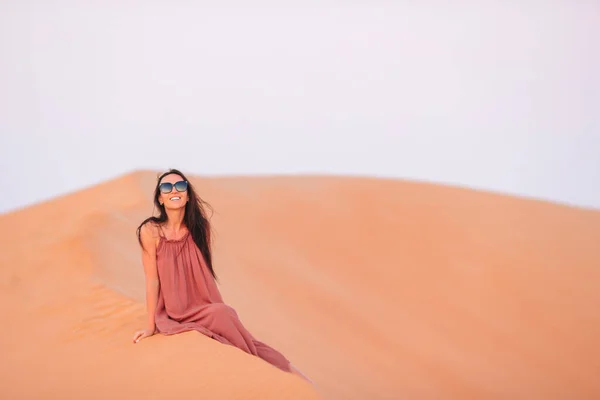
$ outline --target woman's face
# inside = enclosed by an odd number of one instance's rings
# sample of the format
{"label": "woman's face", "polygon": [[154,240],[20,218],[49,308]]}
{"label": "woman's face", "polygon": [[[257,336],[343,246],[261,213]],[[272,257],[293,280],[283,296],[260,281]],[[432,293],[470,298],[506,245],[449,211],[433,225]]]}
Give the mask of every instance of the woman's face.
{"label": "woman's face", "polygon": [[184,208],[189,198],[188,197],[187,182],[184,181],[182,177],[176,174],[170,174],[163,177],[159,185],[160,194],[159,197],[159,203],[163,204],[166,209],[177,209]]}

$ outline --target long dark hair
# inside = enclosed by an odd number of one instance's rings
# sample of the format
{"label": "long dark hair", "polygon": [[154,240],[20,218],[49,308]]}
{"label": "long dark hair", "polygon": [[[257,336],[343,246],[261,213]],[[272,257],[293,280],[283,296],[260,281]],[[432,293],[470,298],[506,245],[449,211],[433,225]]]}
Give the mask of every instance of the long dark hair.
{"label": "long dark hair", "polygon": [[160,191],[159,186],[163,177],[170,174],[174,174],[178,175],[184,180],[188,182],[188,201],[185,207],[183,222],[191,234],[194,241],[198,247],[213,277],[217,279],[212,263],[211,242],[211,226],[206,214],[204,206],[212,211],[212,207],[199,196],[197,194],[193,186],[181,171],[174,169],[170,169],[158,177],[156,186],[154,192],[154,204],[159,210],[159,216],[152,216],[144,220],[138,227],[136,231],[138,241],[143,248],[140,235],[141,228],[147,223],[151,221],[159,225],[165,223],[168,218],[164,206],[159,203]]}

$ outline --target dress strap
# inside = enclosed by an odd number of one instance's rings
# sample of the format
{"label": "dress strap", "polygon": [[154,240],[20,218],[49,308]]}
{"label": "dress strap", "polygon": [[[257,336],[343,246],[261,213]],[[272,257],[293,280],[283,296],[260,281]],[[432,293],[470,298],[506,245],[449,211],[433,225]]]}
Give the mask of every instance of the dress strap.
{"label": "dress strap", "polygon": [[159,236],[164,239],[166,240],[166,235],[164,235],[164,231],[162,230],[162,226],[158,225],[159,231]]}

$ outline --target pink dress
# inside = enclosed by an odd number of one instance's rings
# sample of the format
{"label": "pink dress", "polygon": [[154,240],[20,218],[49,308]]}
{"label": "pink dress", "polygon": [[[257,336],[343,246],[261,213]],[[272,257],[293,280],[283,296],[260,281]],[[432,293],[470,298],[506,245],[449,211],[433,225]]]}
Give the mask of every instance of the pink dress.
{"label": "pink dress", "polygon": [[257,356],[284,371],[291,372],[290,363],[280,352],[254,338],[242,324],[235,310],[224,303],[215,281],[189,231],[181,239],[169,240],[161,235],[157,251],[157,266],[160,284],[155,320],[157,332],[168,335],[195,330],[222,343],[234,346],[250,354]]}

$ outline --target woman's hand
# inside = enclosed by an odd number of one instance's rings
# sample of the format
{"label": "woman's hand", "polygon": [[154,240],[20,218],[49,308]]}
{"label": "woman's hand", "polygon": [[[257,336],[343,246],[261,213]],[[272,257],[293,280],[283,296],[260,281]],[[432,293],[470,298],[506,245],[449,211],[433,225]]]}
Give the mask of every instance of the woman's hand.
{"label": "woman's hand", "polygon": [[140,330],[135,333],[133,338],[133,342],[136,343],[143,339],[151,336],[154,335],[155,331],[156,330],[148,329],[143,329],[145,330]]}

